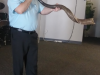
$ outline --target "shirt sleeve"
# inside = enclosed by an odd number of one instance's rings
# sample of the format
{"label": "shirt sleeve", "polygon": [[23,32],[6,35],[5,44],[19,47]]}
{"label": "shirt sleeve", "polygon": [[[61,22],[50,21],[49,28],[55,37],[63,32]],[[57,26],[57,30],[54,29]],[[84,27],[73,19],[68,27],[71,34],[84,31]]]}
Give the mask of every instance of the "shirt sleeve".
{"label": "shirt sleeve", "polygon": [[44,7],[39,1],[39,14],[44,8]]}
{"label": "shirt sleeve", "polygon": [[10,10],[11,11],[14,13],[16,8],[21,4],[21,1],[19,0],[8,0],[8,3],[7,3]]}

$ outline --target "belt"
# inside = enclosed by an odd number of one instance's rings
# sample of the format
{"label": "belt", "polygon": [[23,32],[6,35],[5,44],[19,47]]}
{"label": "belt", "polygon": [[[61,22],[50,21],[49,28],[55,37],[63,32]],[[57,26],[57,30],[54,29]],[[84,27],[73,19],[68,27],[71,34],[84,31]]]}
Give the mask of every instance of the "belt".
{"label": "belt", "polygon": [[36,32],[34,31],[26,31],[19,28],[15,28],[11,27],[11,28],[20,32],[27,33],[28,34],[32,34]]}

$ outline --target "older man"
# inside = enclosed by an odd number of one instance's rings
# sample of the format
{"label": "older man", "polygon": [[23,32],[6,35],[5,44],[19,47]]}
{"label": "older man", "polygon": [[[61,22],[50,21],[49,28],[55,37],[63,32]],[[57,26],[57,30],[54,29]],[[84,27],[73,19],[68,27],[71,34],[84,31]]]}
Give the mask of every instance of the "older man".
{"label": "older man", "polygon": [[38,13],[43,14],[41,15],[45,15],[51,13],[53,11],[59,11],[60,9],[61,8],[57,8],[53,9],[47,8],[41,5],[38,1],[39,0],[8,0],[9,14],[9,18],[11,29],[12,46],[13,62],[13,67],[14,75],[23,75],[23,60],[25,63],[26,75],[37,75],[37,59],[38,49],[38,45],[37,40],[38,36],[35,30],[37,27],[37,23]]}

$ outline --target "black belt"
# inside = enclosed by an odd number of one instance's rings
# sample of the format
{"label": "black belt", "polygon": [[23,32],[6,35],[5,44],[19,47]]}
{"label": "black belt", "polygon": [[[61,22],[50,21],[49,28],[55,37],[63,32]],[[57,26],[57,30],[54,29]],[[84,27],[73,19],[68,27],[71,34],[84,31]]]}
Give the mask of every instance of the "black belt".
{"label": "black belt", "polygon": [[11,27],[11,28],[20,32],[27,33],[28,34],[32,34],[36,32],[34,31],[26,31],[19,28],[15,28]]}

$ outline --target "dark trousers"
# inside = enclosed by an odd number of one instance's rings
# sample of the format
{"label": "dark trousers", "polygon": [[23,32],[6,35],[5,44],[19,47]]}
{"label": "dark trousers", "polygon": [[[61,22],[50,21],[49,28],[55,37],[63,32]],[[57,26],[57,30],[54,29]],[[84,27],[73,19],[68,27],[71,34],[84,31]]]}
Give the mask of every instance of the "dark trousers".
{"label": "dark trousers", "polygon": [[37,63],[38,49],[38,44],[37,40],[38,36],[36,32],[32,34],[29,34],[25,33],[15,30],[12,28],[11,29],[11,33],[12,43],[12,47],[13,61],[13,67],[14,75],[23,75],[23,62],[24,60],[25,64],[26,75],[37,75]]}

